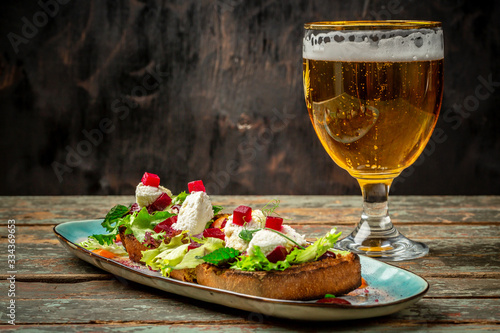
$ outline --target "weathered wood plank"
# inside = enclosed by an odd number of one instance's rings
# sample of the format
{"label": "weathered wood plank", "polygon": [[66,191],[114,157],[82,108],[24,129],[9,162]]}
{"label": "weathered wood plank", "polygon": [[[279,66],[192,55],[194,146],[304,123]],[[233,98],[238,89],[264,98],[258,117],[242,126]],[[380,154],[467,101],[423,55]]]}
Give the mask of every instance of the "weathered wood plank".
{"label": "weathered wood plank", "polygon": [[[500,260],[497,253],[500,243],[499,229],[488,226],[483,226],[472,228],[463,225],[445,226],[441,225],[435,226],[424,225],[422,226],[401,226],[401,231],[408,236],[417,240],[424,240],[430,247],[430,253],[428,257],[409,262],[395,263],[397,265],[427,277],[434,276],[467,276],[474,277],[478,274],[486,274],[485,276],[494,277],[497,273],[500,277]],[[29,274],[44,275],[46,279],[54,279],[56,275],[69,275],[73,278],[79,274],[86,275],[90,278],[106,279],[102,271],[74,257],[59,244],[50,226],[21,226],[17,227],[16,252],[18,274],[22,277]],[[297,227],[299,232],[316,237],[322,235],[329,230],[329,226],[306,225]],[[0,228],[0,246],[6,246],[7,228]],[[0,261],[0,270],[6,271],[7,261]],[[338,230],[347,233],[352,229],[341,225]],[[426,239],[426,235],[433,235],[432,239]]]}
{"label": "weathered wood plank", "polygon": [[[234,321],[239,322],[243,319],[278,324],[282,324],[283,320],[212,304],[184,298],[131,299],[101,299],[97,297],[93,299],[75,299],[71,298],[59,299],[16,299],[16,306],[19,310],[16,314],[16,323],[23,324],[48,323],[52,324],[65,323],[81,324],[94,323],[112,323],[135,322],[151,323],[180,322],[184,323]],[[456,299],[426,298],[416,304],[395,314],[379,319],[366,320],[372,322],[381,322],[394,321],[412,323],[430,322],[447,323],[463,322],[468,323],[500,323],[497,315],[500,311],[500,304],[497,299]],[[302,325],[306,327],[315,327],[315,324],[290,322],[284,326],[294,327]],[[316,326],[322,327],[321,323]]]}
{"label": "weathered wood plank", "polygon": [[[131,204],[134,200],[134,196],[64,196],[62,197],[2,197],[0,204],[0,223],[5,224],[8,219],[16,219],[18,224],[56,224],[68,221],[102,218],[114,204]],[[394,222],[403,223],[428,223],[432,222],[451,223],[500,223],[500,197],[496,196],[442,197],[401,197],[395,196],[390,203],[391,212]],[[293,223],[352,224],[358,222],[361,212],[361,198],[356,196],[213,196],[213,202],[224,206],[228,212],[240,204],[248,204],[255,208],[261,207],[271,200],[277,198],[281,201],[280,212],[286,217],[292,219]]]}
{"label": "weathered wood plank", "polygon": [[[145,325],[130,323],[110,324],[64,325],[16,325],[15,328],[8,326],[0,326],[0,329],[6,332],[33,332],[36,328],[36,332],[101,332],[105,333],[110,332],[130,332],[153,333],[169,332],[172,333],[197,333],[201,332],[210,333],[228,332],[232,333],[265,332],[290,332],[311,331],[313,328],[315,332],[332,332],[332,327],[335,326],[335,331],[350,332],[395,332],[410,331],[415,333],[432,331],[438,333],[456,332],[458,331],[467,332],[471,331],[486,332],[498,332],[498,325],[492,324],[466,324],[462,323],[448,324],[408,323],[391,322],[387,323],[362,320],[356,321],[336,322],[328,325],[326,324],[311,324],[307,325],[294,323],[297,327],[286,327],[281,323],[276,323],[275,325],[254,323],[250,322],[241,323],[237,322],[227,323],[224,322],[203,324],[179,323],[151,325]],[[308,330],[306,326],[310,326]]]}
{"label": "weathered wood plank", "polygon": [[[411,226],[402,224],[404,225],[398,225],[398,230],[408,237],[429,241],[436,240],[444,240],[454,241],[459,240],[460,246],[467,240],[479,242],[479,239],[490,239],[488,240],[500,239],[500,227],[485,225],[477,225],[472,228],[468,225],[442,225],[444,224]],[[49,244],[56,245],[60,244],[53,231],[53,227],[49,225],[45,225],[27,226],[21,225],[16,228],[16,244],[21,246],[25,244]],[[343,235],[347,235],[354,229],[354,225],[350,226],[344,225],[331,225],[301,224],[293,227],[300,233],[306,235],[307,238],[312,240],[323,235],[333,227],[337,227],[337,230],[343,232]],[[6,244],[8,232],[7,228],[0,227],[0,244]],[[478,246],[477,253],[482,253],[482,247]]]}
{"label": "weathered wood plank", "polygon": [[500,278],[489,279],[487,278],[476,279],[468,278],[431,278],[426,279],[429,282],[430,288],[425,297],[444,297],[448,298],[459,297],[464,298],[468,297],[472,298],[479,297],[491,297],[500,298]]}
{"label": "weathered wood plank", "polygon": [[[108,280],[96,281],[83,281],[76,283],[62,283],[28,282],[17,281],[16,286],[17,291],[15,296],[19,299],[58,299],[62,298],[77,299],[94,299],[98,297],[101,299],[136,299],[140,298],[149,299],[178,297],[175,295],[114,276]],[[447,298],[452,298],[456,297],[463,298],[467,297],[474,298],[500,298],[500,279],[479,279],[429,278],[430,289],[425,297],[430,298],[436,297]],[[9,282],[3,279],[0,283],[3,290],[7,290]]]}

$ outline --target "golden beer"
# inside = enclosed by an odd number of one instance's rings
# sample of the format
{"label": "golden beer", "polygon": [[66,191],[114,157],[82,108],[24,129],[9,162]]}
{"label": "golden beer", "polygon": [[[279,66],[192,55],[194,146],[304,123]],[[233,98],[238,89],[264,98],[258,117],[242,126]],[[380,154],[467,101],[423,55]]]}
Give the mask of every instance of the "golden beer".
{"label": "golden beer", "polygon": [[304,59],[303,64],[304,89],[308,111],[315,130],[325,149],[335,162],[356,178],[393,178],[416,160],[424,148],[435,126],[441,105],[443,80],[443,60],[380,62],[356,62],[313,60]]}
{"label": "golden beer", "polygon": [[363,212],[360,220],[350,235],[337,242],[336,248],[391,261],[415,259],[426,255],[429,250],[425,244],[408,239],[395,228],[389,215],[388,202],[389,190],[393,179],[418,158],[430,138],[438,117],[443,93],[443,74],[444,40],[440,21],[357,21],[315,22],[306,24],[303,42],[303,75],[305,99],[309,115],[317,135],[325,149],[337,165],[348,171],[360,184],[363,197]]}

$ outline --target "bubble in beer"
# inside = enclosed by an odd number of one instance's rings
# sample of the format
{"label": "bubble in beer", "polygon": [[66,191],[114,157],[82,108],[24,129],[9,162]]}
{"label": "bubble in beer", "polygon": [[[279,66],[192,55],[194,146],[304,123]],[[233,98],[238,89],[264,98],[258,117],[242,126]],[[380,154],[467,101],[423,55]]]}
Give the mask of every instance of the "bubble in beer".
{"label": "bubble in beer", "polygon": [[345,93],[334,98],[321,102],[313,102],[313,109],[315,118],[318,118],[331,138],[342,143],[352,143],[360,139],[367,134],[377,121],[380,112],[374,107],[365,105],[364,102]]}

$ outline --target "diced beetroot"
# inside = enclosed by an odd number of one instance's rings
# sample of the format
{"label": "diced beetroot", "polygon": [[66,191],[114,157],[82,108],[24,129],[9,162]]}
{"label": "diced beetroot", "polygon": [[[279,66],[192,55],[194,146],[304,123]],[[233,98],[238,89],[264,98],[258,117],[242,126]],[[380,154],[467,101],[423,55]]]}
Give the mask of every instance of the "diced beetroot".
{"label": "diced beetroot", "polygon": [[177,221],[178,216],[176,215],[167,219],[155,226],[154,231],[158,233],[165,231],[167,232],[167,236],[168,235],[172,234],[173,230],[172,225],[176,223]]}
{"label": "diced beetroot", "polygon": [[352,304],[348,301],[344,299],[331,297],[332,298],[324,298],[317,301],[317,303],[324,303],[337,304],[346,305],[350,305]]}
{"label": "diced beetroot", "polygon": [[158,187],[160,183],[160,179],[158,175],[146,172],[145,172],[142,178],[142,181],[143,185],[155,187]]}
{"label": "diced beetroot", "polygon": [[188,246],[188,251],[192,249],[194,249],[199,247],[203,244],[197,242],[191,241],[191,242]]}
{"label": "diced beetroot", "polygon": [[285,247],[281,245],[279,245],[270,253],[265,257],[271,262],[274,263],[285,260],[288,253]]}
{"label": "diced beetroot", "polygon": [[152,212],[160,211],[163,211],[165,208],[169,206],[172,201],[172,199],[166,193],[162,193],[152,204],[147,207],[148,211],[151,215]]}
{"label": "diced beetroot", "polygon": [[227,223],[228,219],[226,218],[225,218],[222,223],[220,227],[220,229],[224,229]]}
{"label": "diced beetroot", "polygon": [[267,216],[266,218],[265,227],[279,231],[283,230],[282,229],[283,218],[279,217],[277,217]]}
{"label": "diced beetroot", "polygon": [[188,184],[188,190],[190,193],[198,191],[205,192],[206,192],[206,190],[202,180],[197,180],[189,183]]}
{"label": "diced beetroot", "polygon": [[138,204],[137,203],[133,203],[130,208],[130,213],[137,212],[141,211],[140,210],[140,208]]}
{"label": "diced beetroot", "polygon": [[335,253],[331,252],[332,251],[328,251],[323,254],[323,255],[318,258],[318,260],[322,260],[328,258],[328,257],[335,258],[336,258],[336,257]]}
{"label": "diced beetroot", "polygon": [[237,207],[233,212],[233,223],[237,225],[243,226],[245,222],[250,222],[252,218],[251,213],[252,215],[252,210],[250,207],[241,205],[241,206]]}
{"label": "diced beetroot", "polygon": [[180,211],[181,205],[177,204],[176,204],[172,206],[171,209],[172,212],[176,211],[177,213],[177,215]]}
{"label": "diced beetroot", "polygon": [[218,238],[222,240],[225,240],[225,235],[223,231],[221,229],[217,228],[208,228],[203,231],[203,236],[206,238],[211,237]]}

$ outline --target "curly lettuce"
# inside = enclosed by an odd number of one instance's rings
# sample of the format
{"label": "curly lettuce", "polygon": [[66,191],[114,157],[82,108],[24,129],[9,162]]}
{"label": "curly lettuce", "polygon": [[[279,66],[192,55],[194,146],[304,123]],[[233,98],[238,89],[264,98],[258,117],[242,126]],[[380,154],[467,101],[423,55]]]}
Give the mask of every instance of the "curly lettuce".
{"label": "curly lettuce", "polygon": [[201,257],[218,249],[224,247],[224,242],[220,239],[211,237],[204,239],[196,239],[196,241],[203,244],[199,247],[188,251],[189,242],[185,244],[186,238],[186,230],[183,233],[172,238],[168,244],[162,243],[158,248],[141,252],[143,253],[142,260],[147,266],[154,270],[160,270],[163,276],[169,276],[170,272],[174,269],[194,268],[198,265],[204,262]]}
{"label": "curly lettuce", "polygon": [[292,264],[297,264],[314,261],[316,260],[329,250],[332,249],[342,233],[335,233],[337,228],[333,228],[324,236],[318,239],[311,245],[304,249],[295,248],[285,259]]}
{"label": "curly lettuce", "polygon": [[164,237],[162,233],[158,234],[153,231],[156,225],[162,222],[168,218],[176,215],[166,211],[159,211],[152,214],[148,214],[147,208],[143,207],[139,212],[129,216],[131,217],[125,221],[121,224],[127,227],[127,234],[131,233],[135,236],[138,241],[142,243],[145,241],[146,233],[149,232],[152,238],[158,240]]}
{"label": "curly lettuce", "polygon": [[235,269],[246,271],[263,271],[278,270],[282,271],[291,266],[291,264],[287,260],[283,261],[279,261],[275,263],[270,262],[266,257],[261,250],[259,246],[254,246],[254,250],[252,254],[247,256],[245,255],[238,257],[236,262],[229,267]]}
{"label": "curly lettuce", "polygon": [[99,243],[99,241],[93,238],[88,238],[87,240],[80,243],[78,244],[81,246],[90,251],[97,250],[105,250],[115,254],[118,256],[126,256],[127,252],[125,251],[124,247],[115,243],[107,244],[103,244]]}
{"label": "curly lettuce", "polygon": [[[247,271],[255,271],[284,270],[292,265],[315,261],[316,260],[329,250],[331,250],[340,236],[342,232],[336,233],[336,228],[334,228],[323,237],[322,237],[306,248],[294,248],[291,253],[288,254],[285,260],[274,263],[269,261],[258,246],[254,246],[254,250],[252,255],[243,255],[238,257],[236,262],[231,265],[231,268]],[[338,252],[346,252],[344,251],[335,251]]]}

